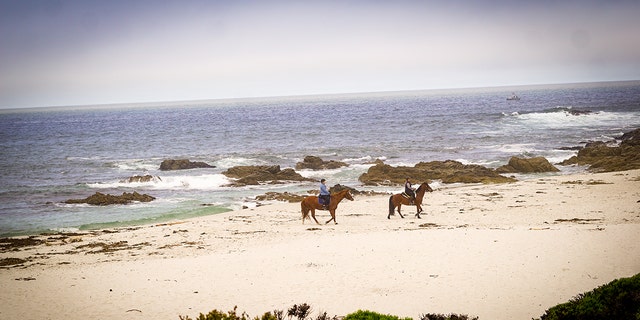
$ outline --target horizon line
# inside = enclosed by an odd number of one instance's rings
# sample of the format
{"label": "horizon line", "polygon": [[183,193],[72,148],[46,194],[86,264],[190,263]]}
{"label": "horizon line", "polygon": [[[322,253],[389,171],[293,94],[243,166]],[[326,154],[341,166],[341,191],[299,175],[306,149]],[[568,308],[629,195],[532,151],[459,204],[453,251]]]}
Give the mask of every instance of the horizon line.
{"label": "horizon line", "polygon": [[597,81],[575,82],[541,83],[510,85],[482,86],[457,87],[441,88],[417,89],[394,90],[330,93],[317,93],[286,95],[260,96],[213,98],[155,101],[121,102],[86,104],[59,105],[43,106],[13,107],[0,107],[0,113],[7,113],[13,111],[35,111],[48,109],[50,110],[72,108],[106,108],[122,106],[135,107],[150,107],[158,105],[189,104],[189,105],[210,102],[234,102],[262,100],[287,99],[299,99],[323,97],[343,97],[359,95],[381,95],[398,94],[416,92],[432,92],[455,91],[474,90],[491,89],[522,88],[526,87],[531,88],[547,86],[558,86],[579,85],[617,83],[629,83],[640,82],[640,79],[631,79],[627,80],[611,80]]}

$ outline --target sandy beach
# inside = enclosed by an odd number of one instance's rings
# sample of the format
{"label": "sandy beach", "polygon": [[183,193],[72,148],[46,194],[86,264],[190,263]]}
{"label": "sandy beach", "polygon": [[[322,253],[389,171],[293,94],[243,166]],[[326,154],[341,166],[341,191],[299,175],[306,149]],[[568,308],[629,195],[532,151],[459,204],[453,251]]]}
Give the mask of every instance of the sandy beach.
{"label": "sandy beach", "polygon": [[[179,315],[196,316],[214,309],[246,311],[252,317],[273,310],[285,310],[295,304],[306,303],[312,306],[313,318],[320,312],[342,316],[360,309],[416,318],[425,313],[459,313],[486,319],[536,319],[550,307],[618,278],[631,276],[640,272],[640,170],[609,173],[547,176],[508,184],[443,186],[426,195],[422,219],[414,218],[415,207],[403,207],[404,219],[396,215],[387,220],[388,196],[355,196],[355,201],[342,201],[337,211],[337,224],[318,225],[308,220],[301,224],[300,203],[277,203],[205,217],[157,225],[31,237],[32,246],[3,245],[0,260],[8,263],[0,269],[0,319],[178,319]],[[328,212],[318,212],[318,221],[328,221]]]}

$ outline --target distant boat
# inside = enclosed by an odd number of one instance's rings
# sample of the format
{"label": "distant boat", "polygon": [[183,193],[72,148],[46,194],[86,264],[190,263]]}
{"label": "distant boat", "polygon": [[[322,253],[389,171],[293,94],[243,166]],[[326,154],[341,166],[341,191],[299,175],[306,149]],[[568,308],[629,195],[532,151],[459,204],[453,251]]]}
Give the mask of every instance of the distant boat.
{"label": "distant boat", "polygon": [[510,95],[512,96],[506,98],[506,100],[520,100],[520,97],[515,94]]}

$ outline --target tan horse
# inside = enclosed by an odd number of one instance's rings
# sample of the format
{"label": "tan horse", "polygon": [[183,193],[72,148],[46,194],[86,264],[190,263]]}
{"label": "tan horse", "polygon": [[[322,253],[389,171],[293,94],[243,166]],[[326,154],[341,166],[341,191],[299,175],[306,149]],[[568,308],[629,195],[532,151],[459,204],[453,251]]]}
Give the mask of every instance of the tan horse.
{"label": "tan horse", "polygon": [[[319,224],[315,216],[315,210],[324,210],[322,205],[320,205],[317,196],[310,196],[303,199],[301,203],[302,219],[302,223],[304,224],[305,219],[309,217],[309,212],[311,212],[311,216],[316,223]],[[354,200],[348,188],[330,195],[330,204],[328,209],[331,215],[331,219],[326,222],[327,225],[332,219],[336,225],[337,223],[335,216],[335,211],[338,205],[344,198],[348,199],[352,201]]]}
{"label": "tan horse", "polygon": [[[410,199],[406,198],[401,194],[396,194],[389,197],[389,210],[388,219],[390,219],[390,216],[394,214],[394,210],[397,206],[397,211],[401,218],[404,218],[400,211],[402,205],[410,205]],[[416,191],[415,204],[417,210],[416,217],[420,219],[420,214],[423,210],[421,206],[424,195],[426,191],[433,192],[433,191],[426,181],[420,185]]]}

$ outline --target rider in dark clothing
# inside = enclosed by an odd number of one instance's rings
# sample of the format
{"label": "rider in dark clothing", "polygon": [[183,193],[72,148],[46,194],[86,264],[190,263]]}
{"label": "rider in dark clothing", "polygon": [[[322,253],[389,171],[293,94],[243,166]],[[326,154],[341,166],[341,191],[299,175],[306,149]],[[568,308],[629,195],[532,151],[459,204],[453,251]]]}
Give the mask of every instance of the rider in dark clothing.
{"label": "rider in dark clothing", "polygon": [[412,186],[411,182],[409,178],[406,178],[405,185],[405,193],[410,196],[410,203],[412,206],[415,202],[415,194],[414,190],[415,190]]}

